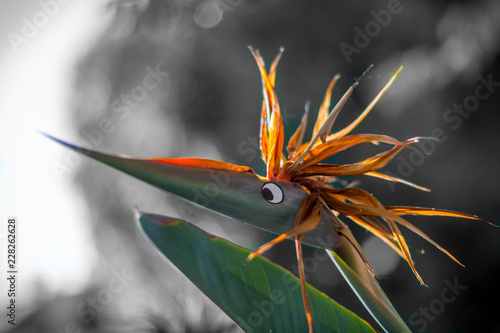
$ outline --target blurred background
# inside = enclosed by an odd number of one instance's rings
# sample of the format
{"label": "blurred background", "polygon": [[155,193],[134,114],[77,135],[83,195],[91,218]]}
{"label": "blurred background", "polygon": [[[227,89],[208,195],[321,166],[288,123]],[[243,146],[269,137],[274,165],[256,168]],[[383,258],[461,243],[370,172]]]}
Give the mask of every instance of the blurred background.
{"label": "blurred background", "polygon": [[[375,65],[359,86],[334,125],[338,129],[353,120],[374,97],[400,65],[405,67],[398,80],[356,132],[386,134],[399,139],[435,135],[441,140],[421,147],[428,156],[404,152],[385,169],[388,173],[433,189],[428,193],[374,179],[358,178],[361,186],[387,205],[410,205],[443,208],[475,214],[499,224],[500,146],[500,2],[494,0],[466,1],[301,1],[190,0],[186,1],[11,0],[0,3],[0,92],[0,167],[3,252],[7,217],[18,217],[19,266],[17,326],[12,327],[4,317],[0,321],[4,332],[241,332],[238,328],[178,271],[150,248],[136,229],[132,207],[183,218],[208,231],[251,249],[269,240],[273,236],[188,205],[134,179],[72,153],[41,136],[36,129],[97,150],[140,157],[187,156],[214,158],[250,166],[260,174],[264,169],[257,146],[261,92],[259,73],[246,45],[257,47],[269,64],[282,45],[286,48],[278,69],[277,90],[288,138],[298,125],[306,100],[315,114],[331,76],[340,72],[343,78],[334,93],[334,101],[371,62]],[[425,241],[404,230],[418,269],[429,288],[421,287],[408,266],[392,254],[386,246],[355,226],[351,228],[374,262],[383,288],[411,329],[417,332],[500,332],[495,304],[500,294],[500,231],[481,222],[443,218],[408,218],[467,266],[463,269]],[[327,262],[309,267],[307,281],[379,329],[332,265]],[[267,257],[296,273],[294,246],[289,241],[268,252]],[[367,156],[372,150],[362,147],[336,157],[335,163],[351,163]],[[455,298],[444,292],[455,285]],[[7,301],[2,280],[2,305]]]}

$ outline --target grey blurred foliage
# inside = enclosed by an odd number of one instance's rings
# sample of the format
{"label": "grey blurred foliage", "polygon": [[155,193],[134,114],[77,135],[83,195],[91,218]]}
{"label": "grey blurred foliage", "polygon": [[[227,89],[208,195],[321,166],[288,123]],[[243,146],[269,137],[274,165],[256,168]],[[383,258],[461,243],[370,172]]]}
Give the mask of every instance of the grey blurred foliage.
{"label": "grey blurred foliage", "polygon": [[[107,9],[114,12],[114,22],[80,64],[74,88],[72,115],[76,132],[84,138],[94,135],[94,149],[140,157],[167,156],[191,156],[215,158],[251,166],[259,173],[264,169],[256,146],[261,98],[260,78],[246,45],[258,47],[268,63],[282,45],[286,48],[276,76],[279,101],[286,110],[285,125],[288,137],[298,124],[305,100],[311,100],[312,110],[317,110],[328,81],[338,71],[344,76],[334,95],[336,99],[369,63],[376,65],[362,82],[335,125],[338,129],[353,119],[371,100],[400,65],[406,67],[387,95],[356,131],[386,134],[400,139],[432,135],[434,129],[441,128],[448,137],[407,177],[411,181],[433,189],[428,194],[401,185],[391,186],[380,180],[362,179],[362,187],[373,193],[385,204],[428,206],[469,212],[499,224],[500,187],[499,118],[500,93],[496,91],[454,129],[443,118],[445,111],[474,93],[480,75],[500,82],[500,2],[494,0],[472,1],[401,1],[402,10],[348,62],[339,45],[343,42],[354,45],[355,27],[361,28],[374,19],[370,12],[387,8],[389,1],[255,1],[241,0],[115,1]],[[106,286],[114,270],[128,269],[135,278],[90,324],[70,310],[65,318],[44,331],[62,332],[67,320],[78,319],[84,332],[235,332],[239,329],[174,268],[153,251],[138,233],[134,221],[133,204],[145,210],[184,218],[210,231],[249,247],[264,243],[270,236],[207,212],[197,210],[136,180],[86,159],[74,176],[75,186],[85,193],[96,246],[101,254],[101,263],[95,270],[95,286],[81,297],[59,300],[61,309],[74,309],[84,300]],[[440,218],[409,218],[463,262],[467,268],[461,268],[422,240],[406,233],[408,242],[417,250],[426,249],[425,256],[413,251],[417,267],[430,288],[420,286],[408,267],[401,263],[389,276],[380,278],[381,284],[405,320],[440,297],[444,280],[457,280],[468,288],[423,328],[423,324],[411,326],[415,331],[436,332],[500,332],[496,311],[489,303],[498,301],[500,270],[500,231],[481,223]],[[308,281],[377,327],[346,284],[332,267],[320,267]],[[158,69],[169,74],[140,101],[132,101],[128,114],[116,112],[116,106],[128,105],[120,98],[142,84],[149,69]],[[285,266],[293,267],[295,256],[291,244],[283,244],[268,255]],[[364,148],[343,154],[342,161],[355,161],[370,151]],[[113,130],[100,136],[95,131],[104,117],[112,122]],[[395,159],[387,169],[397,175],[401,160]],[[54,304],[39,310],[47,317],[53,310]],[[352,227],[361,239],[368,237],[365,232]],[[409,160],[409,152],[401,156]]]}

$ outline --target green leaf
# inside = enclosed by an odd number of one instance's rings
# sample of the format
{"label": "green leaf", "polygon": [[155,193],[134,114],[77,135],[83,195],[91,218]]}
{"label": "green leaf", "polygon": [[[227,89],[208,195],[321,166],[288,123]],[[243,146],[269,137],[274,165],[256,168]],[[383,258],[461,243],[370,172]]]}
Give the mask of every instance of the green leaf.
{"label": "green leaf", "polygon": [[[280,186],[283,191],[285,199],[281,204],[277,205],[270,204],[261,194],[261,188],[268,180],[263,179],[257,175],[249,168],[232,165],[218,161],[188,158],[150,159],[143,159],[112,155],[77,146],[43,133],[42,134],[66,147],[148,183],[160,189],[197,205],[247,224],[279,235],[290,230],[294,226],[296,213],[300,204],[307,194],[301,187],[291,182],[274,179],[273,181]],[[338,236],[325,212],[317,228],[303,235],[302,243],[314,247],[322,249],[336,244]],[[226,165],[226,169],[214,168],[214,164]],[[245,172],[230,170],[233,168],[244,168]]]}
{"label": "green leaf", "polygon": [[351,287],[365,307],[381,327],[387,332],[398,332],[402,333],[411,332],[383,291],[378,283],[373,276],[369,273],[364,264],[356,253],[356,250],[349,244],[343,244],[341,251],[336,252],[326,249],[328,254],[345,279]]}
{"label": "green leaf", "polygon": [[[307,332],[308,328],[305,316],[300,289],[300,281],[289,272],[262,257],[258,257],[248,263],[246,259],[250,252],[227,241],[209,234],[184,221],[163,216],[136,211],[139,226],[148,240],[193,282],[199,288],[240,326],[245,332]],[[313,316],[315,332],[374,332],[370,325],[322,293],[308,285],[307,289],[310,299]]]}
{"label": "green leaf", "polygon": [[[278,235],[294,227],[296,213],[300,203],[307,195],[301,188],[290,182],[274,180],[283,190],[286,199],[279,205],[269,204],[261,194],[261,188],[267,180],[262,179],[246,167],[240,167],[217,161],[194,159],[139,159],[107,154],[83,148],[53,137],[42,134],[66,147],[88,156],[177,196],[197,204],[204,208],[217,212],[249,225],[269,231]],[[378,283],[368,270],[352,243],[344,237],[339,237],[333,228],[326,212],[316,229],[304,235],[301,243],[326,250],[335,264],[363,304],[385,331],[409,332],[408,328],[396,311]],[[296,304],[301,304],[300,298]],[[236,171],[240,168],[244,171]]]}

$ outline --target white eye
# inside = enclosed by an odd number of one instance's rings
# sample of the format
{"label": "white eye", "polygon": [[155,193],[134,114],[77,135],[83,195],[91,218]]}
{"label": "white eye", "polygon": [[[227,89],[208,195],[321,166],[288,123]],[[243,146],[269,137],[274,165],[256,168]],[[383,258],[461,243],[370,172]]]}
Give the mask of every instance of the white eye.
{"label": "white eye", "polygon": [[273,204],[278,204],[282,202],[284,198],[283,190],[277,184],[270,182],[268,182],[263,185],[261,189],[261,193],[264,198],[269,202]]}

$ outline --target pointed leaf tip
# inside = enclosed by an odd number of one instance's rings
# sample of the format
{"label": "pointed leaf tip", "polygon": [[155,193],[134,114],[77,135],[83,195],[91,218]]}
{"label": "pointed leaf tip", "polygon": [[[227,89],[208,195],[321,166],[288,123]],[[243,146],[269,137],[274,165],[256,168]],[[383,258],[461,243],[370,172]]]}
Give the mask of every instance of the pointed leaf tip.
{"label": "pointed leaf tip", "polygon": [[[261,257],[257,257],[251,262],[245,261],[251,252],[220,238],[212,238],[187,222],[180,220],[178,224],[165,226],[150,220],[158,215],[146,213],[141,218],[140,223],[143,233],[149,241],[202,291],[236,322],[245,331],[304,332],[308,326],[299,293],[300,281],[289,272]],[[370,325],[309,285],[307,289],[312,307],[314,326],[318,332],[374,332]],[[255,321],[247,320],[248,314],[255,310],[255,303],[263,304],[272,303],[275,290],[282,292],[283,304],[274,303],[273,315],[264,317],[256,326]]]}
{"label": "pointed leaf tip", "polygon": [[92,154],[92,150],[82,147],[73,144],[63,140],[55,137],[44,132],[40,131],[41,134],[47,138],[56,142],[65,147],[73,150],[83,154],[88,155]]}

